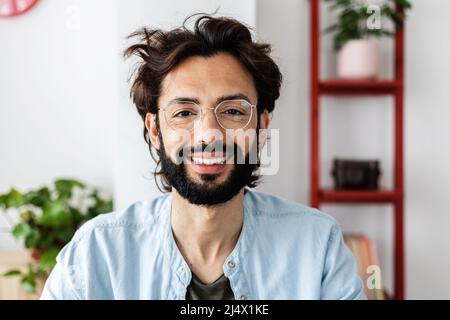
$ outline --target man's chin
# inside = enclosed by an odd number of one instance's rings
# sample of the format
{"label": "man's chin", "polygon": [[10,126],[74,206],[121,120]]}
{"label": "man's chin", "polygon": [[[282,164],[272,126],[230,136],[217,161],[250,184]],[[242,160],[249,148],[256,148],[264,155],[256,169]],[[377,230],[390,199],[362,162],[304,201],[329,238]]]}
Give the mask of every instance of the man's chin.
{"label": "man's chin", "polygon": [[183,163],[179,165],[172,162],[169,158],[165,157],[163,152],[160,156],[162,169],[165,173],[167,179],[171,186],[184,198],[190,203],[195,205],[212,206],[228,202],[233,198],[253,179],[252,174],[255,169],[253,166],[244,165],[226,164],[224,170],[220,170],[216,173],[199,173],[192,169],[192,163]]}

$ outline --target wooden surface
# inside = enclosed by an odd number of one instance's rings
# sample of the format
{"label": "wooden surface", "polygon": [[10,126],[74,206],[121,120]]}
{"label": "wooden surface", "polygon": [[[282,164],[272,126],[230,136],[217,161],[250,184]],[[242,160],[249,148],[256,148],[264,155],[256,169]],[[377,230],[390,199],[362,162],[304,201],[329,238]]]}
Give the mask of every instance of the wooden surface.
{"label": "wooden surface", "polygon": [[38,286],[38,291],[35,295],[26,293],[20,286],[20,277],[14,277],[6,278],[2,275],[7,271],[11,269],[18,269],[25,270],[28,262],[30,261],[29,252],[25,251],[0,251],[0,300],[28,300],[39,299],[41,289],[42,290],[43,285],[41,282]]}

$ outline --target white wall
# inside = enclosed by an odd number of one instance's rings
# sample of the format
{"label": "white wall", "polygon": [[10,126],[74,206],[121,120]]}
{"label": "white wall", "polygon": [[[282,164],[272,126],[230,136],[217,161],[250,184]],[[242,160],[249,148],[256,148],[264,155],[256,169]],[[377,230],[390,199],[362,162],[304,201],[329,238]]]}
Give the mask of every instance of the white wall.
{"label": "white wall", "polygon": [[408,298],[440,298],[450,299],[450,241],[450,204],[449,193],[450,171],[449,167],[450,159],[450,89],[450,40],[449,42],[450,21],[447,14],[450,10],[450,2],[445,0],[435,0],[433,1],[415,1],[415,10],[411,15],[411,22],[407,33],[409,41],[407,45],[408,58],[407,62],[406,131],[406,174],[407,200],[406,204],[407,220],[407,262],[409,268],[408,279]]}
{"label": "white wall", "polygon": [[[120,208],[133,201],[158,195],[151,176],[153,165],[141,135],[142,123],[128,97],[129,86],[126,82],[129,67],[120,56],[126,45],[124,37],[138,26],[149,25],[163,28],[178,26],[187,14],[196,11],[213,12],[220,4],[220,13],[234,16],[257,28],[257,37],[273,43],[275,59],[279,62],[285,81],[271,127],[281,129],[281,167],[278,175],[266,177],[259,189],[305,203],[309,202],[309,20],[308,1],[289,0],[215,1],[200,0],[191,2],[174,0],[162,2],[143,0],[122,1],[112,0],[42,0],[30,13],[18,18],[0,21],[0,192],[6,191],[12,184],[24,189],[51,181],[54,177],[64,175],[75,176],[115,193],[116,204]],[[450,178],[450,149],[445,137],[449,137],[450,93],[446,87],[450,73],[450,44],[445,38],[450,22],[446,17],[450,4],[447,0],[415,1],[407,27],[406,106],[406,208],[407,298],[450,298],[450,277],[445,273],[450,267],[450,236],[447,229],[450,224],[450,204],[446,187]],[[392,117],[390,99],[363,100],[328,98],[324,100],[323,125],[323,185],[330,185],[329,162],[334,155],[369,157],[381,157],[385,174],[382,180],[382,186],[390,186]],[[323,209],[336,216],[346,230],[365,231],[376,240],[381,251],[381,261],[387,285],[391,280],[391,211],[389,207],[328,206]],[[333,63],[328,39],[324,39],[324,75],[332,75]],[[74,10],[79,7],[81,15],[80,29],[71,27]],[[15,247],[10,238],[0,234],[0,249]],[[384,56],[388,58],[391,48],[384,49]],[[387,66],[383,73],[389,75],[391,71]]]}
{"label": "white wall", "polygon": [[[13,185],[23,190],[45,184],[60,176],[76,177],[112,193],[113,179],[113,132],[113,115],[118,108],[116,67],[118,59],[116,1],[106,0],[48,0],[40,2],[25,15],[10,19],[0,19],[0,193],[6,192]],[[10,238],[0,233],[0,248],[15,246]]]}

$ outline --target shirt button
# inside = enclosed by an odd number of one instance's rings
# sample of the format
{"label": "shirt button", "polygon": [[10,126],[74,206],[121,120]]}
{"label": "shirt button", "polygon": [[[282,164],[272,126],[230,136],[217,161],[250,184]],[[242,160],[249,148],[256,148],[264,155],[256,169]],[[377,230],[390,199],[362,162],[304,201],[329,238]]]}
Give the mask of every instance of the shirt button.
{"label": "shirt button", "polygon": [[184,271],[184,269],[181,265],[178,269],[179,274],[180,273],[183,273]]}
{"label": "shirt button", "polygon": [[228,260],[228,267],[232,269],[236,267],[236,263],[234,261],[230,260],[229,262]]}
{"label": "shirt button", "polygon": [[247,300],[247,297],[244,295],[243,294],[240,298],[240,300]]}

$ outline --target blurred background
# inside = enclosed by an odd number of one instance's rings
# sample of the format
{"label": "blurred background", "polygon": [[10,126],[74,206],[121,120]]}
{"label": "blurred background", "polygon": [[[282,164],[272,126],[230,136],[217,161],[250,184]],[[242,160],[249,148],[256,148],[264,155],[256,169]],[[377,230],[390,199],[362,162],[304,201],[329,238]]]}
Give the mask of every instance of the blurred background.
{"label": "blurred background", "polygon": [[[312,143],[310,110],[315,99],[311,74],[313,59],[311,48],[312,0],[190,0],[68,0],[10,1],[0,0],[0,218],[0,299],[37,298],[41,284],[40,276],[51,266],[58,249],[71,236],[73,227],[111,207],[118,211],[133,202],[159,195],[152,174],[154,166],[142,137],[142,123],[129,97],[129,79],[132,62],[123,61],[122,52],[127,45],[126,36],[142,25],[168,29],[180,26],[186,16],[196,12],[212,13],[218,8],[218,14],[235,18],[254,28],[255,38],[273,44],[273,55],[284,76],[282,91],[273,116],[272,128],[280,130],[280,165],[277,175],[265,176],[257,189],[311,206],[311,149]],[[372,259],[381,269],[382,291],[387,299],[397,291],[398,277],[404,278],[402,299],[450,299],[450,232],[450,194],[448,185],[450,181],[450,125],[450,40],[450,2],[446,0],[412,1],[404,29],[404,75],[401,88],[395,87],[394,91],[403,95],[403,166],[404,199],[401,225],[394,223],[394,205],[388,201],[336,203],[324,203],[320,209],[334,216],[348,235],[362,235],[370,240]],[[385,94],[352,96],[339,94],[320,97],[320,136],[317,146],[320,152],[320,187],[331,189],[335,182],[331,173],[334,159],[376,159],[380,165],[379,190],[396,189],[394,162],[396,151],[394,117],[395,95]],[[336,79],[339,67],[332,34],[322,31],[338,19],[337,13],[320,1],[319,79]],[[379,47],[378,79],[394,79],[396,67],[394,38],[386,36],[377,40]],[[395,257],[403,251],[404,265],[396,272],[394,267]],[[394,236],[396,228],[403,229],[404,248]],[[64,211],[64,203],[73,203],[77,210]],[[349,82],[361,89],[368,82]],[[39,210],[46,202],[50,206]]]}

